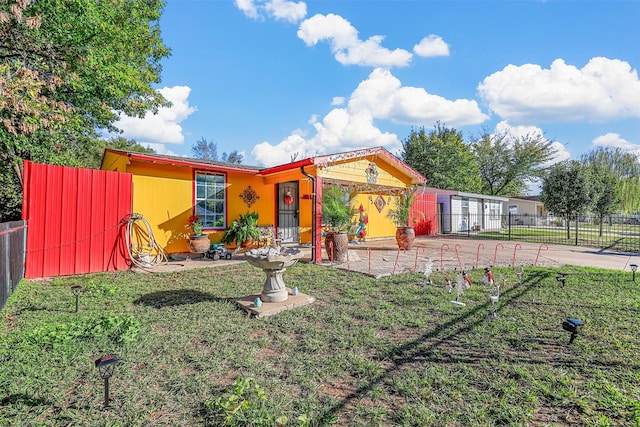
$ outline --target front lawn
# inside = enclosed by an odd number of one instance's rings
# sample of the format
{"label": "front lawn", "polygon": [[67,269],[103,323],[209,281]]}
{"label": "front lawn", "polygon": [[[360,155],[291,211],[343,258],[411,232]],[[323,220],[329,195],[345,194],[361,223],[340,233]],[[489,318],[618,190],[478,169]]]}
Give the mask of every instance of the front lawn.
{"label": "front lawn", "polygon": [[[435,272],[432,277],[439,286],[420,286],[425,277],[417,273],[375,279],[356,273],[307,264],[297,264],[284,273],[286,284],[316,298],[316,303],[264,319],[249,318],[233,300],[260,291],[264,278],[262,271],[245,263],[231,266],[149,275],[126,272],[40,281],[23,281],[2,312],[0,348],[0,426],[325,426],[411,426],[566,425],[621,426],[640,425],[640,340],[638,332],[640,293],[629,272],[564,267],[560,269],[526,267],[522,285],[512,268],[495,268],[494,277],[506,280],[494,319],[487,316],[491,309],[480,269],[469,274],[475,284],[460,297],[466,306],[453,305],[443,285],[446,273],[455,281],[454,272]],[[103,410],[103,385],[93,360],[111,353],[122,361],[110,381],[110,410]],[[586,323],[573,343],[560,325],[567,317],[577,317]],[[71,285],[84,286],[77,315]],[[564,288],[556,279],[558,270],[570,273]]]}

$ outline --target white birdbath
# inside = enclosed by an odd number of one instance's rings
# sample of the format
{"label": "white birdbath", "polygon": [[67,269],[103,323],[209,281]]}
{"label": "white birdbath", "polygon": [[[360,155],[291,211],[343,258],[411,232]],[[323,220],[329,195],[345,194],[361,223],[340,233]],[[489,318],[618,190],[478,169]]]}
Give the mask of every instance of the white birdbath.
{"label": "white birdbath", "polygon": [[288,298],[288,292],[283,279],[283,274],[285,270],[295,264],[302,256],[301,250],[281,250],[277,248],[268,248],[267,250],[253,249],[245,254],[246,260],[252,265],[261,269],[265,272],[266,277],[260,297],[263,303],[272,303],[286,301]]}

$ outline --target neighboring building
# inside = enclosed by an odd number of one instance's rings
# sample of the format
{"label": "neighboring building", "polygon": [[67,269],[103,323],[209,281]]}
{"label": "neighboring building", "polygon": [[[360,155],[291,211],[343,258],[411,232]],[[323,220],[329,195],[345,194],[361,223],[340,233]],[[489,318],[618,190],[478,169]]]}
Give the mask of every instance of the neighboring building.
{"label": "neighboring building", "polygon": [[511,216],[511,224],[518,225],[548,225],[549,213],[545,210],[544,205],[540,200],[540,196],[525,196],[517,198],[509,198],[507,201],[503,202],[503,208],[505,215]]}
{"label": "neighboring building", "polygon": [[442,233],[474,231],[491,230],[500,230],[502,223],[502,205],[509,199],[502,197],[478,194],[427,187],[424,191],[429,193],[436,194],[437,198],[438,208],[441,220],[440,229]]}
{"label": "neighboring building", "polygon": [[329,155],[312,157],[286,164],[267,168],[156,154],[146,154],[110,149],[105,150],[100,169],[130,173],[133,179],[133,212],[141,214],[151,226],[155,239],[167,253],[186,252],[189,231],[186,227],[189,217],[194,214],[200,215],[212,242],[218,241],[226,227],[241,214],[252,211],[258,212],[260,225],[273,225],[283,243],[310,243],[313,247],[314,260],[321,260],[321,211],[322,189],[324,185],[347,185],[355,195],[355,203],[368,217],[367,238],[395,237],[395,226],[386,216],[389,204],[393,203],[393,195],[410,186],[424,184],[424,177],[383,148],[379,147]]}

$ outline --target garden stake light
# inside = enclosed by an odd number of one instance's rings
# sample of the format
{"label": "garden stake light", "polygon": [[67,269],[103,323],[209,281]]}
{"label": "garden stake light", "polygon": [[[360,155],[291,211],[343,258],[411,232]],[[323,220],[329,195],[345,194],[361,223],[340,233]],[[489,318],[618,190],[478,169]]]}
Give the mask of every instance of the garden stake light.
{"label": "garden stake light", "polygon": [[78,285],[73,285],[75,286],[71,286],[71,288],[72,292],[75,297],[75,313],[78,313],[79,305],[79,297],[83,289],[82,286]]}
{"label": "garden stake light", "polygon": [[638,265],[636,264],[631,264],[629,265],[633,273],[632,278],[635,283],[635,274],[638,268]]}
{"label": "garden stake light", "polygon": [[584,322],[576,318],[567,318],[562,324],[563,329],[572,333],[570,338],[569,343],[570,345],[578,335],[579,327],[584,325]]}
{"label": "garden stake light", "polygon": [[115,366],[118,364],[119,360],[114,356],[110,355],[106,355],[96,360],[95,363],[96,368],[98,368],[100,376],[104,381],[104,407],[105,409],[109,407],[109,378],[113,375]]}
{"label": "garden stake light", "polygon": [[562,283],[563,288],[566,282],[566,276],[561,274],[562,275],[557,276],[556,279],[558,282]]}

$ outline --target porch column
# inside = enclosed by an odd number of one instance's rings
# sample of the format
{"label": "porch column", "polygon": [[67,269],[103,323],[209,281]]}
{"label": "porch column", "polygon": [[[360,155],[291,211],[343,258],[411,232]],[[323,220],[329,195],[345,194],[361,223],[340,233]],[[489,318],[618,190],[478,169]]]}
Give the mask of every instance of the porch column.
{"label": "porch column", "polygon": [[322,264],[322,186],[322,178],[317,176],[316,175],[315,182],[314,195],[313,199],[314,205],[313,213],[315,216],[315,230],[312,231],[314,258],[316,264]]}

